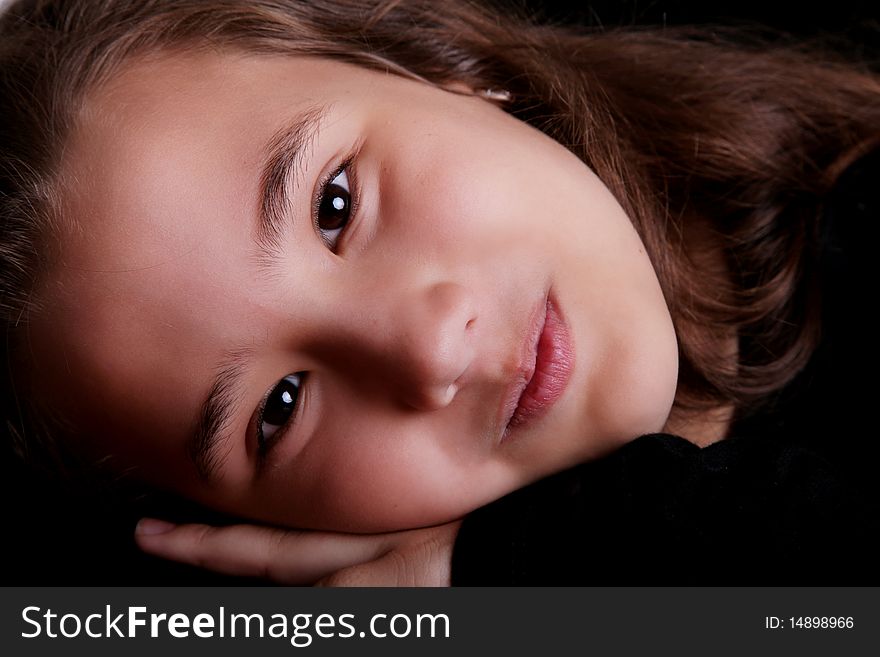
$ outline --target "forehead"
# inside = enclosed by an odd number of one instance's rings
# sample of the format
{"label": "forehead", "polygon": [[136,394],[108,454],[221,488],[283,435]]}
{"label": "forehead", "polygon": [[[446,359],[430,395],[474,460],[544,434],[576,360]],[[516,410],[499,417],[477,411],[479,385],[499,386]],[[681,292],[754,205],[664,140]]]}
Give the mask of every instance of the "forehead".
{"label": "forehead", "polygon": [[64,252],[72,258],[86,233],[89,250],[98,245],[104,258],[117,258],[117,269],[154,266],[158,257],[168,259],[167,236],[176,232],[178,256],[197,246],[204,251],[203,232],[196,222],[184,219],[197,216],[214,203],[237,225],[242,225],[240,213],[252,214],[264,146],[281,123],[307,107],[348,99],[367,99],[380,75],[345,64],[311,58],[249,55],[233,51],[165,53],[131,61],[105,84],[86,96],[63,154],[65,214],[70,230],[64,237]]}
{"label": "forehead", "polygon": [[[245,71],[221,57],[201,57],[193,60],[171,58],[134,64],[89,99],[65,152],[65,217],[69,219],[62,242],[60,267],[56,277],[60,307],[69,309],[71,328],[76,329],[76,316],[88,323],[91,335],[107,334],[97,344],[113,346],[127,329],[162,328],[205,310],[210,297],[186,293],[210,283],[227,287],[241,264],[230,249],[230,242],[248,238],[259,181],[260,146],[272,123],[269,113],[252,112],[245,122],[244,106],[230,88]],[[190,312],[182,314],[174,299],[191,296]],[[144,321],[165,314],[165,322]],[[252,98],[258,89],[252,84],[247,95]],[[138,337],[149,349],[149,335]]]}
{"label": "forehead", "polygon": [[[251,56],[235,53],[171,53],[134,61],[86,99],[62,157],[65,232],[62,236],[62,266],[74,274],[67,282],[68,287],[80,279],[104,291],[133,281],[146,272],[170,286],[184,285],[193,272],[214,268],[219,261],[231,266],[227,242],[214,238],[227,232],[238,240],[249,237],[259,205],[258,192],[266,145],[278,128],[300,111],[332,97],[333,90],[327,79],[355,85],[361,69],[314,59]],[[114,296],[100,293],[90,300],[97,303]]]}

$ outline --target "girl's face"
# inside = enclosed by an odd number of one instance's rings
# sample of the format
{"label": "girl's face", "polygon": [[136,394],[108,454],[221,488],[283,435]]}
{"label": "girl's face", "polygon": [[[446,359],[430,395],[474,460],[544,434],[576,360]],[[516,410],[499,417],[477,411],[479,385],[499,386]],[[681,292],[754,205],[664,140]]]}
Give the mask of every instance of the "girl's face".
{"label": "girl's face", "polygon": [[484,100],[393,76],[321,59],[211,53],[167,56],[134,64],[88,100],[64,155],[66,227],[60,263],[42,294],[48,311],[32,324],[36,383],[53,405],[68,413],[89,448],[136,476],[231,513],[286,525],[352,531],[390,530],[448,521],[549,473],[593,458],[638,435],[663,428],[673,400],[677,374],[676,342],[668,310],[643,245],[621,207],[592,172],[562,146]]}

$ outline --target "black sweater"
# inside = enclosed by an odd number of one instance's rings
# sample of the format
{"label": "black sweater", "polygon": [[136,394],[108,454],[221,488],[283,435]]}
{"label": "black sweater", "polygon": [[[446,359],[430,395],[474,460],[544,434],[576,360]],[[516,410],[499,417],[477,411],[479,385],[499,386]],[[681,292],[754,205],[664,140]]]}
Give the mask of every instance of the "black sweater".
{"label": "black sweater", "polygon": [[868,315],[880,301],[874,256],[880,219],[880,151],[875,151],[846,170],[825,204],[823,247],[820,266],[823,295],[823,339],[807,368],[780,396],[772,412],[734,423],[730,438],[702,449],[676,436],[660,434],[640,437],[603,460],[584,464],[520,490],[471,514],[464,522],[454,548],[452,584],[574,584],[880,585],[880,459],[880,436],[874,418],[879,333]]}

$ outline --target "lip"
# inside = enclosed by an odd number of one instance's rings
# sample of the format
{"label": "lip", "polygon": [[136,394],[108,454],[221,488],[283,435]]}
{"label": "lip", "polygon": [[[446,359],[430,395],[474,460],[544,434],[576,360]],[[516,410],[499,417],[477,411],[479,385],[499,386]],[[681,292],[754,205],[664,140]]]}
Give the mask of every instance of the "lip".
{"label": "lip", "polygon": [[574,360],[570,331],[554,299],[548,295],[542,313],[537,313],[539,322],[532,327],[527,337],[528,351],[516,382],[511,386],[504,408],[507,420],[501,440],[506,440],[512,432],[535,421],[546,414],[564,393],[571,376]]}

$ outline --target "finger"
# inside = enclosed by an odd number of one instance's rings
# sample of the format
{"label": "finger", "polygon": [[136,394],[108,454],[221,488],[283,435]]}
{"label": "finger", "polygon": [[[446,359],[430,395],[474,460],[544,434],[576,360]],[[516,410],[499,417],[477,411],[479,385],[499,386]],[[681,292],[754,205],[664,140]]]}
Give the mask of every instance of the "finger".
{"label": "finger", "polygon": [[429,540],[412,544],[402,549],[392,550],[372,561],[352,566],[333,573],[319,580],[315,585],[337,587],[376,587],[385,586],[408,587],[442,587],[451,586],[450,569],[452,545],[438,540]]}
{"label": "finger", "polygon": [[325,587],[384,587],[417,586],[417,583],[407,583],[407,567],[399,553],[392,551],[372,561],[344,568],[328,575],[318,580],[314,585]]}
{"label": "finger", "polygon": [[361,535],[321,532],[284,530],[244,524],[224,527],[217,527],[201,524],[172,525],[163,521],[145,519],[140,522],[136,531],[136,541],[141,549],[156,556],[209,569],[224,574],[264,578],[284,584],[309,584],[333,572],[367,561],[376,559],[389,549],[387,535]]}

